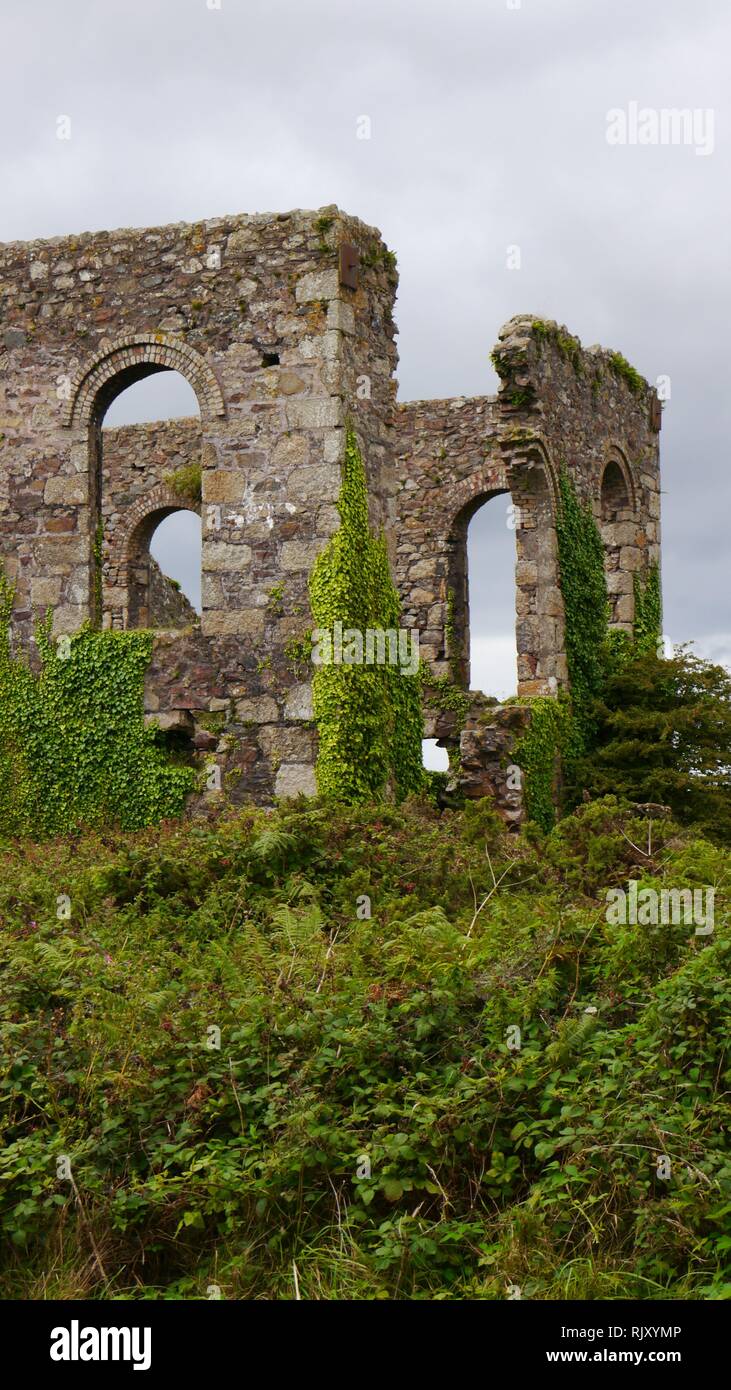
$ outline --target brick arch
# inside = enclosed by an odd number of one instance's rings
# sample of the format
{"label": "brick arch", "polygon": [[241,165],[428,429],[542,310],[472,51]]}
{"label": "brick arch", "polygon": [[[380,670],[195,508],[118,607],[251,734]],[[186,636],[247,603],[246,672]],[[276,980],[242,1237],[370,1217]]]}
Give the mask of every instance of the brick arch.
{"label": "brick arch", "polygon": [[555,520],[559,496],[558,474],[545,444],[541,438],[534,438],[527,441],[512,444],[506,459],[506,468],[509,490],[515,494],[516,505],[520,505],[520,494],[524,504],[530,512],[530,499],[540,492],[539,482],[545,482],[547,503],[550,509],[552,525]]}
{"label": "brick arch", "polygon": [[144,333],[114,339],[84,365],[71,380],[69,400],[66,407],[63,422],[66,427],[89,428],[101,400],[107,407],[119,390],[112,390],[112,384],[117,381],[121,389],[158,370],[175,370],[185,377],[197,395],[203,420],[225,414],[224,400],[219,384],[210,366],[201,355],[178,338],[166,333]]}
{"label": "brick arch", "polygon": [[182,498],[169,486],[162,484],[151,489],[133,503],[125,515],[123,522],[117,527],[109,541],[104,559],[103,605],[104,625],[115,629],[146,625],[136,621],[133,572],[135,567],[149,550],[149,543],[159,522],[174,512],[189,510],[201,516],[201,503]]}
{"label": "brick arch", "polygon": [[469,518],[489,497],[510,491],[507,469],[502,462],[486,462],[482,467],[450,488],[449,497],[450,520],[448,530],[451,531],[463,517]]}
{"label": "brick arch", "polygon": [[602,462],[600,470],[598,495],[596,502],[599,515],[601,516],[604,484],[607,471],[614,465],[621,472],[625,485],[627,497],[627,508],[635,513],[637,505],[637,488],[633,469],[622,449],[617,444],[612,444],[608,449]]}

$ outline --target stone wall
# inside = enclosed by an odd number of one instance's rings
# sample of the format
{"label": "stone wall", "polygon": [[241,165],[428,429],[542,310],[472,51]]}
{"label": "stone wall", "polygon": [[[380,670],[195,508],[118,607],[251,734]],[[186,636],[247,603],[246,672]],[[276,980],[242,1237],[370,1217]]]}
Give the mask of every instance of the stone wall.
{"label": "stone wall", "polygon": [[[518,695],[557,691],[567,680],[555,523],[559,472],[564,466],[602,528],[614,623],[628,629],[633,619],[633,577],[659,558],[659,406],[654,392],[616,353],[584,348],[564,328],[520,315],[502,329],[494,358],[501,382],[498,396],[397,403],[394,309],[395,265],[378,232],[330,207],[312,212],[218,218],[197,224],[93,234],[0,247],[0,558],[16,587],[15,638],[29,646],[34,616],[51,606],[55,633],[73,632],[87,619],[107,628],[159,627],[146,686],[146,713],[164,728],[187,730],[198,754],[218,764],[224,787],[236,799],[313,790],[316,737],[311,715],[310,669],[301,649],[311,623],[307,583],[314,560],[336,528],[346,420],[356,428],[368,475],[372,524],[385,534],[403,604],[403,626],[418,629],[422,656],[433,676],[469,688],[469,600],[466,547],[468,522],[484,501],[503,494],[515,524]],[[428,730],[460,754],[461,778],[469,794],[491,794],[509,820],[520,813],[501,773],[519,716],[475,700],[461,730],[448,710],[426,708]],[[127,385],[160,370],[180,370],[197,392],[201,418],[111,430],[101,428],[108,405]],[[149,561],[149,542],[160,519],[184,507],[202,517],[202,613],[200,622]]]}
{"label": "stone wall", "polygon": [[469,684],[469,608],[466,555],[467,527],[476,510],[490,498],[507,493],[516,536],[516,635],[518,651],[518,693],[527,697],[559,689],[568,683],[555,525],[559,473],[564,466],[581,496],[594,510],[607,550],[607,576],[615,624],[629,630],[633,620],[633,577],[659,559],[659,457],[655,392],[640,378],[629,374],[618,355],[595,348],[587,350],[564,328],[522,315],[503,328],[494,357],[502,381],[498,396],[399,404],[394,418],[399,487],[397,573],[408,620],[420,629],[424,654],[438,676],[449,672]]}
{"label": "stone wall", "polygon": [[[72,632],[88,619],[112,628],[152,621],[142,559],[157,521],[182,504],[164,477],[194,452],[202,466],[202,615],[194,653],[182,638],[180,670],[188,668],[197,693],[194,702],[183,684],[163,680],[161,699],[199,706],[224,698],[237,702],[230,734],[220,741],[223,773],[237,760],[233,747],[242,717],[259,764],[249,784],[259,800],[277,791],[314,790],[314,738],[298,714],[308,707],[307,676],[290,652],[308,628],[307,579],[315,557],[339,523],[337,508],[347,415],[355,419],[367,458],[376,519],[385,516],[387,423],[395,356],[392,308],[396,280],[378,232],[332,208],[316,211],[213,219],[198,224],[98,233],[0,247],[0,372],[0,551],[6,571],[16,585],[15,638],[30,647],[34,615],[51,605],[55,633]],[[134,447],[101,424],[114,396],[137,380],[159,370],[179,370],[199,396],[200,424],[139,430]]]}
{"label": "stone wall", "polygon": [[564,465],[581,498],[592,507],[607,547],[606,568],[615,624],[629,630],[634,616],[633,577],[636,572],[645,573],[660,557],[660,488],[659,455],[660,408],[655,390],[628,365],[620,354],[596,346],[585,350],[566,328],[521,316],[512,320],[502,331],[494,359],[503,379],[499,396],[505,452],[511,455],[511,476],[515,483],[531,464],[543,471],[549,494],[555,494],[558,471]]}
{"label": "stone wall", "polygon": [[467,528],[472,515],[487,499],[507,491],[506,471],[497,446],[496,398],[492,397],[400,403],[394,412],[394,437],[398,490],[398,530],[396,552],[396,579],[404,601],[404,625],[419,629],[421,654],[438,676],[458,670],[461,682],[469,686],[469,606],[467,576]]}
{"label": "stone wall", "polygon": [[148,553],[146,557],[141,578],[141,584],[144,588],[145,596],[140,605],[140,610],[145,619],[144,625],[156,629],[181,629],[188,626],[197,625],[199,620],[196,611],[175,581],[164,575],[155,559]]}

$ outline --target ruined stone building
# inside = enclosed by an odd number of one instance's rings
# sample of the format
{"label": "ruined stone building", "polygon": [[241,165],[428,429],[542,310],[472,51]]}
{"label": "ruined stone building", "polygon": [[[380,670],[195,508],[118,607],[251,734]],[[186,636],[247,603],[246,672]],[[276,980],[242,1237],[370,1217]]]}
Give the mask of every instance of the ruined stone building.
{"label": "ruined stone building", "polygon": [[[396,398],[395,262],[377,231],[331,207],[319,211],[217,218],[192,225],[98,233],[0,246],[0,552],[6,573],[16,586],[15,643],[30,644],[35,617],[51,606],[55,633],[72,632],[89,619],[106,628],[158,628],[146,689],[146,712],[221,762],[232,797],[267,803],[274,795],[313,791],[316,744],[308,669],[300,648],[311,622],[307,584],[313,561],[339,524],[337,508],[347,420],[353,424],[366,463],[373,528],[384,531],[403,606],[403,626],[418,629],[422,656],[436,675],[450,674],[469,687],[469,607],[466,544],[468,521],[485,500],[504,493],[516,508],[516,626],[520,696],[560,689],[568,680],[554,522],[559,469],[564,465],[601,525],[614,624],[629,629],[633,618],[633,574],[646,572],[659,555],[659,404],[656,394],[618,355],[582,346],[562,328],[520,315],[501,331],[495,358],[502,384],[497,396],[400,403]],[[461,729],[450,711],[427,710],[427,731],[461,752],[462,777],[471,795],[491,792],[509,807],[501,782],[505,735],[516,707],[486,709],[478,698]],[[150,373],[180,371],[198,395],[200,418],[101,431],[105,412],[118,393]],[[183,507],[203,515],[201,620],[150,560],[149,541],[160,518]]]}

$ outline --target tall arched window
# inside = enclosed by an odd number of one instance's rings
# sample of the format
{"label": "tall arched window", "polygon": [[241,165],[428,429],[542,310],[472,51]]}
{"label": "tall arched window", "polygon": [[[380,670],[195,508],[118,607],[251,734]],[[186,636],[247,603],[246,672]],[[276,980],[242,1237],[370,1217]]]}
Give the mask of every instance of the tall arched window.
{"label": "tall arched window", "polygon": [[197,396],[186,379],[178,372],[164,369],[122,388],[103,416],[100,438],[100,509],[102,528],[102,619],[107,626],[179,628],[196,622],[201,612],[200,435],[200,414]]}
{"label": "tall arched window", "polygon": [[467,616],[469,643],[470,687],[502,699],[515,693],[517,688],[516,613],[515,568],[516,564],[515,513],[509,494],[504,493],[489,499],[478,499],[467,520],[466,550]]}

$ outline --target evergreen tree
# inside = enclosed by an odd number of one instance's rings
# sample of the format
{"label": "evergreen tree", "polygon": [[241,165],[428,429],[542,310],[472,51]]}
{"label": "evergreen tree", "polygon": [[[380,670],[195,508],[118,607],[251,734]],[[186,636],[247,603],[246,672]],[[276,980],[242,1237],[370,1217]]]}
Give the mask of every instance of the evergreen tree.
{"label": "evergreen tree", "polygon": [[639,802],[655,802],[670,806],[677,821],[701,825],[706,835],[731,842],[731,674],[722,667],[704,661],[682,648],[670,659],[659,658],[654,652],[630,648],[609,672],[604,689],[593,709],[596,734],[591,750],[577,763],[573,799],[577,800],[585,790],[593,798],[613,794]]}

